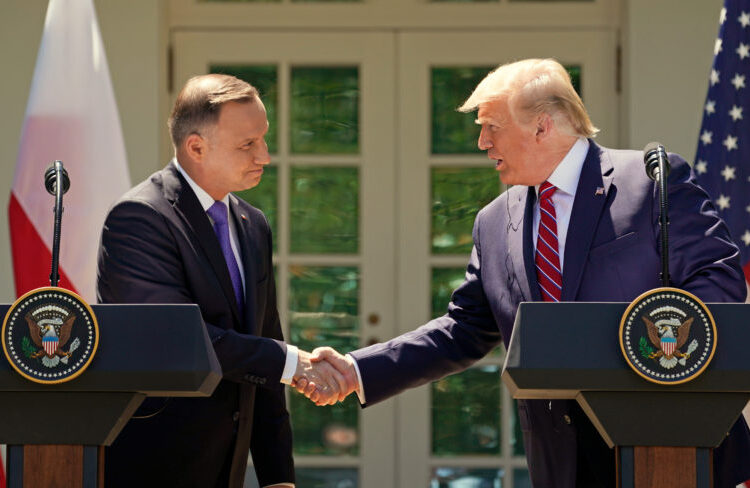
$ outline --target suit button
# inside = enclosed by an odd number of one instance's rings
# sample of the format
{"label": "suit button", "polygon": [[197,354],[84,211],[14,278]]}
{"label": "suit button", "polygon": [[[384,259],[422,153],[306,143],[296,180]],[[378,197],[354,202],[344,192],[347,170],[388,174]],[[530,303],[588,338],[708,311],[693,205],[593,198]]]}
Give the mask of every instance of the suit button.
{"label": "suit button", "polygon": [[234,422],[237,422],[239,419],[240,415],[239,411],[235,411],[233,414],[232,418]]}
{"label": "suit button", "polygon": [[570,425],[572,421],[570,416],[566,414],[567,415],[563,415],[563,419],[566,424],[569,425]]}

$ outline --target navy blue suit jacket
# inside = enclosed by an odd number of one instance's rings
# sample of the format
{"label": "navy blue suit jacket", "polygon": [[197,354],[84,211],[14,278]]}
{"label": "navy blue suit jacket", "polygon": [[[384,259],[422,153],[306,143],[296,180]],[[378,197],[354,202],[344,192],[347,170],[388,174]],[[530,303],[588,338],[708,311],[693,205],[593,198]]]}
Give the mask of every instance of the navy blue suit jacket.
{"label": "navy blue suit jacket", "polygon": [[[535,273],[531,227],[535,194],[534,188],[519,186],[510,188],[478,213],[473,231],[474,245],[463,284],[454,291],[446,315],[388,342],[352,352],[361,372],[367,405],[374,404],[400,392],[462,370],[485,355],[502,340],[507,348],[519,302],[541,300]],[[629,302],[647,290],[661,286],[660,272],[658,188],[645,174],[641,152],[606,149],[591,142],[580,177],[572,211],[565,248],[562,291],[562,301],[586,301]],[[672,170],[669,176],[670,271],[673,284],[698,296],[705,302],[740,302],[745,300],[746,287],[739,261],[739,252],[705,192],[696,184],[689,165],[677,155],[670,155]],[[600,439],[580,436],[583,430],[593,432],[586,418],[570,421],[574,401],[518,401],[519,413],[532,482],[535,487],[576,488],[576,452],[607,449]],[[716,453],[716,487],[735,486],[736,482],[750,478],[750,434],[742,418]]]}
{"label": "navy blue suit jacket", "polygon": [[131,420],[105,454],[106,486],[242,487],[249,449],[261,486],[294,480],[291,431],[281,378],[286,355],[277,309],[272,261],[271,232],[263,213],[230,194],[230,213],[238,232],[239,248],[245,275],[245,317],[239,314],[227,266],[212,226],[196,195],[172,163],[126,193],[110,210],[103,229],[98,261],[98,300],[102,303],[197,303],[223,371],[223,379],[210,398],[147,399],[136,415],[157,414],[149,418]]}

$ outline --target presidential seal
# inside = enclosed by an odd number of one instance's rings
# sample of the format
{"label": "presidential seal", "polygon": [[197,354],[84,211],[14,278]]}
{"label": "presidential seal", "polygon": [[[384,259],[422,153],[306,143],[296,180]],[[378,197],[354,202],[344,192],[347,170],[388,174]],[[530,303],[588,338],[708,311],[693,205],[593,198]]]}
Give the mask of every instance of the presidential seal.
{"label": "presidential seal", "polygon": [[5,317],[2,329],[2,345],[6,358],[14,369],[25,378],[38,383],[53,384],[69,381],[80,375],[88,366],[92,360],[98,347],[99,337],[98,325],[92,309],[76,294],[66,289],[54,287],[45,287],[28,292],[12,304]]}
{"label": "presidential seal", "polygon": [[637,374],[651,382],[670,385],[688,382],[701,374],[708,365],[713,357],[716,347],[716,329],[713,317],[703,302],[688,292],[674,288],[663,287],[651,290],[638,297],[630,304],[622,318],[619,331],[619,339],[622,351],[626,361]]}

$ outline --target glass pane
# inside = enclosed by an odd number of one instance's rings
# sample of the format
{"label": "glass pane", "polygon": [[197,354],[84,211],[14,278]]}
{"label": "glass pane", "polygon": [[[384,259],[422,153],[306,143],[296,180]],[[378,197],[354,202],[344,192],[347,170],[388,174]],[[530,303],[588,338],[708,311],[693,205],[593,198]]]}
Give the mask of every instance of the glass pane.
{"label": "glass pane", "polygon": [[[278,235],[277,223],[278,201],[278,168],[274,166],[265,166],[261,182],[255,187],[250,189],[235,193],[235,195],[261,210],[265,215],[268,221],[274,236]],[[274,251],[278,248],[274,237],[273,243]]]}
{"label": "glass pane", "polygon": [[358,485],[358,473],[356,469],[346,468],[296,468],[297,486],[307,488],[356,488]]}
{"label": "glass pane", "polygon": [[291,253],[357,253],[359,248],[358,218],[359,202],[359,173],[357,168],[337,167],[293,167],[291,171],[290,220]]}
{"label": "glass pane", "polygon": [[[297,482],[296,486],[303,488],[356,488],[358,485],[358,473],[356,469],[346,468],[298,468],[295,469]],[[253,466],[248,466],[245,477],[244,488],[261,488],[258,483],[254,468]]]}
{"label": "glass pane", "polygon": [[432,469],[430,484],[430,488],[501,488],[504,473],[502,469],[474,468],[463,468],[437,467]]}
{"label": "glass pane", "polygon": [[432,454],[439,456],[470,455],[479,454],[500,454],[500,420],[501,416],[500,389],[500,365],[488,365],[468,369],[461,373],[444,378],[432,384]]}
{"label": "glass pane", "polygon": [[[457,287],[463,283],[465,275],[465,268],[461,267],[454,268],[432,268],[431,290],[432,306],[432,317],[438,317],[447,313],[448,303],[450,302],[452,293]],[[496,357],[502,357],[504,353],[504,347],[501,345],[492,350],[489,356]]]}
{"label": "glass pane", "polygon": [[523,439],[523,433],[521,428],[516,400],[513,400],[513,415],[511,419],[512,427],[512,431],[511,442],[512,452],[514,456],[524,456],[525,454]]}
{"label": "glass pane", "polygon": [[436,254],[462,254],[469,253],[473,247],[472,232],[474,220],[478,211],[500,194],[499,175],[489,164],[487,168],[431,168],[432,210],[432,227],[431,232],[432,252]]}
{"label": "glass pane", "polygon": [[210,73],[219,73],[232,75],[249,83],[258,89],[259,93],[267,112],[267,116],[269,123],[269,129],[266,137],[266,141],[270,153],[275,155],[278,151],[278,119],[277,115],[278,99],[278,80],[277,67],[274,65],[242,65],[212,64],[210,67]]}
{"label": "glass pane", "polygon": [[519,469],[514,469],[513,472],[514,488],[532,488],[532,486],[528,470],[524,468]]}
{"label": "glass pane", "polygon": [[[290,265],[290,279],[289,313],[290,321],[290,342],[307,351],[323,345],[330,346],[341,352],[348,352],[358,347],[358,309],[359,271],[353,267],[317,267]],[[357,455],[359,451],[358,422],[359,403],[355,396],[348,397],[345,402],[326,408],[317,407],[301,395],[291,392],[289,405],[294,435],[294,450],[296,454],[317,455]],[[308,486],[299,482],[298,486]]]}
{"label": "glass pane", "polygon": [[306,350],[325,345],[330,346],[341,352],[348,352],[357,348],[359,344],[359,318],[358,314],[359,272],[356,267],[329,267],[290,265],[290,289],[289,304],[291,335],[290,342]]}
{"label": "glass pane", "polygon": [[359,154],[359,73],[357,67],[293,67],[291,73],[291,152],[299,154]]}
{"label": "glass pane", "polygon": [[494,67],[433,67],[431,75],[432,101],[432,143],[431,150],[433,154],[479,153],[477,144],[479,133],[479,126],[475,125],[476,113],[462,113],[455,111],[469,96],[477,85],[488,73]]}
{"label": "glass pane", "polygon": [[432,275],[431,285],[432,295],[432,317],[436,317],[444,315],[447,311],[448,304],[450,301],[453,290],[463,283],[465,275],[465,268],[432,268]]}
{"label": "glass pane", "polygon": [[571,78],[571,82],[574,88],[581,98],[584,98],[581,89],[581,65],[566,65],[565,67],[568,72]]}

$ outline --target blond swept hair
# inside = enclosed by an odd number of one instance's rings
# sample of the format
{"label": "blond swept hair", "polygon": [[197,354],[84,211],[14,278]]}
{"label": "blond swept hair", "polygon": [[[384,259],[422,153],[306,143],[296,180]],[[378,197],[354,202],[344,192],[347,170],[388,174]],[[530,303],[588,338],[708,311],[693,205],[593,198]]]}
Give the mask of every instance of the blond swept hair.
{"label": "blond swept hair", "polygon": [[458,110],[462,112],[469,112],[477,109],[482,104],[507,97],[509,109],[515,120],[526,123],[534,117],[542,113],[549,114],[560,128],[574,136],[593,137],[599,131],[592,123],[580,97],[573,88],[569,74],[561,64],[553,59],[527,59],[500,66],[488,74],[477,86],[471,95]]}
{"label": "blond swept hair", "polygon": [[209,74],[190,78],[178,95],[168,121],[168,126],[174,147],[178,148],[188,135],[195,133],[200,133],[201,129],[217,123],[222,105],[229,102],[249,103],[259,99],[259,94],[257,89],[248,83],[233,76],[222,74]]}

